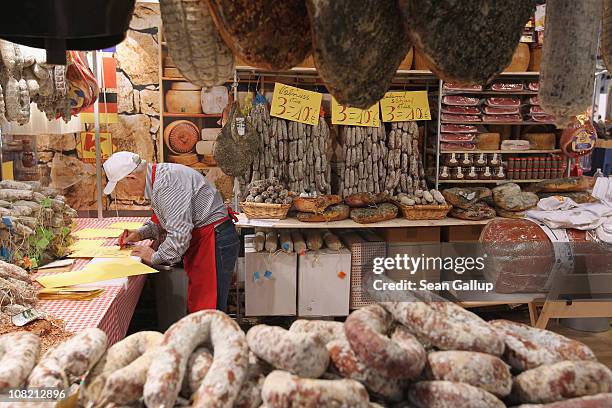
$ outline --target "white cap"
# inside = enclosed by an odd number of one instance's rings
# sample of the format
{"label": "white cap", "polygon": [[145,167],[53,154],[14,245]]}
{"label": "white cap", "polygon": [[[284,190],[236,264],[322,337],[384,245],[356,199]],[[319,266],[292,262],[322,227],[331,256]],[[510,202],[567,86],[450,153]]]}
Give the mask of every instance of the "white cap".
{"label": "white cap", "polygon": [[107,185],[104,189],[104,194],[111,194],[118,182],[133,172],[142,161],[139,155],[125,151],[112,154],[103,165],[108,181]]}

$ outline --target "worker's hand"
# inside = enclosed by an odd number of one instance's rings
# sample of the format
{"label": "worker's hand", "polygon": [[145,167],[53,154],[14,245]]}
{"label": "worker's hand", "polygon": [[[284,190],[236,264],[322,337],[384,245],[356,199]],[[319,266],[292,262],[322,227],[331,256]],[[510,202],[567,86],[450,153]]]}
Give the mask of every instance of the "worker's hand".
{"label": "worker's hand", "polygon": [[140,246],[135,246],[131,253],[132,256],[137,256],[141,258],[142,262],[150,266],[152,262],[152,258],[155,253],[155,251],[151,248],[147,246],[143,246],[139,245]]}
{"label": "worker's hand", "polygon": [[137,242],[142,240],[142,238],[137,230],[127,230],[126,228],[120,236],[118,241],[120,246],[120,247],[124,247],[127,243]]}

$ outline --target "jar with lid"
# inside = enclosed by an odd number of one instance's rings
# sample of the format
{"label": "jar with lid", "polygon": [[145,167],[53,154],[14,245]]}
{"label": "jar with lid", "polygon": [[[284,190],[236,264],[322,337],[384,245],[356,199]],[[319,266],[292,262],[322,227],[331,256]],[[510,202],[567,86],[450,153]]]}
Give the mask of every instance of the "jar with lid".
{"label": "jar with lid", "polygon": [[457,154],[458,153],[451,153],[450,156],[447,161],[447,166],[450,167],[457,167],[459,164],[459,160]]}
{"label": "jar with lid", "polygon": [[466,177],[469,180],[477,180],[478,178],[478,173],[476,172],[476,168],[475,166],[471,166],[469,171]]}
{"label": "jar with lid", "polygon": [[484,180],[489,180],[492,178],[492,174],[489,166],[486,166],[483,173],[482,172],[481,178]]}
{"label": "jar with lid", "polygon": [[460,163],[461,163],[462,166],[467,168],[473,165],[472,155],[468,153],[463,154],[463,158]]}
{"label": "jar with lid", "polygon": [[465,178],[465,176],[463,172],[463,168],[461,167],[457,167],[456,170],[456,174],[455,178],[458,180],[464,180]]}
{"label": "jar with lid", "polygon": [[451,178],[451,175],[448,166],[443,166],[440,173],[439,178],[443,180],[447,180]]}
{"label": "jar with lid", "polygon": [[499,180],[503,180],[506,179],[506,175],[504,171],[504,167],[502,166],[500,166],[495,173],[495,178]]}
{"label": "jar with lid", "polygon": [[499,166],[501,163],[501,161],[498,153],[493,153],[489,161],[489,164],[494,167]]}
{"label": "jar with lid", "polygon": [[475,161],[474,162],[475,165],[482,167],[486,166],[487,162],[487,156],[485,153],[482,153],[478,154]]}

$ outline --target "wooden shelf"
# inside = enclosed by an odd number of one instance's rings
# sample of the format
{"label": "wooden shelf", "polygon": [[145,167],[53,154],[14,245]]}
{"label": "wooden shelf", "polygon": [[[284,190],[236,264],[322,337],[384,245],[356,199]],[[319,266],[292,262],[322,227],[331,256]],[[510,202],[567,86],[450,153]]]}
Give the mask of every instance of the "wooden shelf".
{"label": "wooden shelf", "polygon": [[461,121],[441,121],[441,124],[456,124],[471,125],[475,126],[480,125],[515,125],[519,126],[536,125],[554,125],[554,122],[539,122],[533,121],[511,122],[489,122],[481,121],[477,122]]}
{"label": "wooden shelf", "polygon": [[166,117],[170,118],[174,117],[179,118],[221,118],[223,114],[206,114],[184,113],[170,113],[164,112],[162,117]]}
{"label": "wooden shelf", "polygon": [[490,184],[497,183],[509,182],[516,183],[535,183],[539,182],[544,181],[544,179],[514,180],[516,179],[493,180],[447,180],[439,179],[439,184],[479,184],[486,183]]}
{"label": "wooden shelf", "polygon": [[395,228],[418,227],[454,226],[477,225],[485,225],[492,220],[470,221],[453,218],[445,218],[441,220],[408,220],[403,218],[399,218],[370,224],[359,224],[350,219],[340,221],[328,222],[316,222],[312,223],[306,222],[302,222],[294,218],[289,218],[282,220],[259,220],[253,219],[249,220],[243,213],[237,215],[239,220],[235,225],[239,227],[247,227],[251,228],[258,227],[277,228],[281,229],[286,228],[298,228],[302,229],[321,228],[340,228],[344,229],[367,228]]}
{"label": "wooden shelf", "polygon": [[553,150],[523,150],[525,151],[515,150],[463,150],[441,151],[440,154],[444,154],[459,153],[457,154],[472,153],[476,154],[481,153],[489,153],[512,154],[532,154],[555,153],[561,153],[561,149],[555,149]]}
{"label": "wooden shelf", "polygon": [[534,96],[538,95],[538,91],[525,90],[521,91],[496,91],[492,90],[472,91],[452,90],[444,89],[441,96],[460,95],[468,94],[475,95],[485,95],[508,96],[518,96],[525,95]]}
{"label": "wooden shelf", "polygon": [[162,80],[169,81],[174,81],[187,82],[191,82],[185,78],[181,77],[168,77],[162,76]]}

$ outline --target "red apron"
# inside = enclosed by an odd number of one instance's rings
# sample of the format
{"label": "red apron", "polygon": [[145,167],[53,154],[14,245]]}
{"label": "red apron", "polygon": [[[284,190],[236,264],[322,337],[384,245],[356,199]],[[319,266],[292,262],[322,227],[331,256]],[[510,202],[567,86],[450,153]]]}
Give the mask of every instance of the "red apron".
{"label": "red apron", "polygon": [[[229,219],[228,216],[207,225],[193,229],[190,243],[188,249],[184,255],[183,264],[189,280],[188,285],[188,311],[191,313],[201,310],[208,309],[216,309],[217,305],[217,288],[215,242],[215,226]],[[152,168],[151,190],[155,181],[156,166],[155,163]],[[158,219],[154,212],[151,219],[154,223],[159,224]],[[233,212],[230,207],[229,213],[235,221],[236,219]]]}

